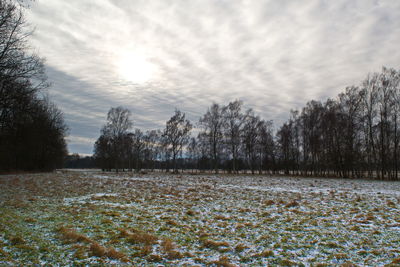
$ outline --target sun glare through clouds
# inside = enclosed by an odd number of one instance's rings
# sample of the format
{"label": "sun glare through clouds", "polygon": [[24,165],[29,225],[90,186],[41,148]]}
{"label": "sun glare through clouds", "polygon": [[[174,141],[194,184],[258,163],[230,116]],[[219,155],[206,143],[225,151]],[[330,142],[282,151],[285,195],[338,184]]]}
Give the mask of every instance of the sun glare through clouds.
{"label": "sun glare through clouds", "polygon": [[117,72],[121,79],[134,83],[140,84],[145,83],[151,80],[154,76],[156,72],[156,66],[152,63],[149,60],[146,56],[140,53],[132,52],[126,52],[121,55],[118,60],[116,64]]}

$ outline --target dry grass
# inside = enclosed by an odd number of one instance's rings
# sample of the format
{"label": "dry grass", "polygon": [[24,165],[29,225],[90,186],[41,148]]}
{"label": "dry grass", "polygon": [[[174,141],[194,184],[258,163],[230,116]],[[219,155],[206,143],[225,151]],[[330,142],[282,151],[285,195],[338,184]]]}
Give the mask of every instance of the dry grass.
{"label": "dry grass", "polygon": [[176,244],[171,241],[170,239],[164,239],[161,244],[161,248],[164,253],[171,251],[176,249]]}
{"label": "dry grass", "polygon": [[205,239],[207,240],[202,240],[202,246],[206,248],[217,249],[219,249],[221,247],[230,247],[230,246],[228,242],[220,241],[215,241],[209,240]]}
{"label": "dry grass", "polygon": [[13,245],[21,245],[26,243],[26,242],[22,237],[18,236],[13,236],[15,237],[11,237],[9,240],[12,246]]}
{"label": "dry grass", "polygon": [[61,238],[67,243],[84,242],[88,243],[92,243],[93,241],[89,238],[83,235],[76,232],[76,230],[69,228],[67,228],[62,226],[55,230],[61,235]]}
{"label": "dry grass", "polygon": [[[337,186],[331,180],[315,182],[318,191],[308,190],[310,181],[306,180],[306,185],[301,180],[273,178],[258,181],[250,177],[220,177],[212,175],[205,175],[192,178],[186,176],[181,180],[156,174],[155,181],[136,181],[136,176],[120,174],[116,175],[105,173],[110,179],[100,179],[92,177],[99,174],[67,175],[42,175],[28,178],[22,176],[15,187],[10,186],[13,178],[1,177],[0,202],[4,204],[13,199],[13,206],[22,207],[15,212],[6,206],[1,210],[0,231],[6,239],[1,246],[16,266],[34,265],[39,257],[44,258],[45,264],[59,263],[66,266],[73,261],[78,265],[108,265],[119,262],[110,259],[124,258],[124,253],[131,258],[130,264],[138,266],[155,265],[178,265],[187,263],[189,257],[191,264],[219,266],[230,266],[234,264],[246,266],[258,266],[262,264],[289,265],[282,258],[299,264],[307,253],[316,253],[308,264],[321,262],[328,266],[339,265],[347,260],[362,265],[375,266],[389,264],[396,266],[391,261],[399,256],[399,252],[394,249],[399,236],[395,229],[400,223],[400,218],[397,213],[400,199],[385,193],[373,195],[375,183],[365,188],[372,194],[364,194],[362,190],[355,193],[353,182],[343,181],[344,185]],[[18,235],[25,239],[27,244],[11,245],[10,237]],[[286,187],[295,188],[299,184],[302,194],[285,191]],[[28,194],[18,198],[10,197],[17,189]],[[0,251],[0,262],[8,261],[5,257]],[[48,242],[52,236],[56,236],[61,240]],[[363,240],[383,240],[369,244]],[[349,248],[343,245],[346,241],[353,245]],[[56,225],[64,225],[55,233]],[[370,225],[379,220],[380,224]],[[358,193],[361,197],[355,202]],[[106,193],[110,195],[96,197]],[[111,195],[118,193],[118,198]],[[319,191],[320,187],[328,189]]]}
{"label": "dry grass", "polygon": [[107,250],[106,248],[102,246],[97,243],[92,243],[90,247],[90,249],[91,255],[99,257],[102,257],[106,255],[107,254]]}
{"label": "dry grass", "polygon": [[276,203],[272,200],[266,200],[265,202],[264,200],[264,205],[270,206],[275,204]]}
{"label": "dry grass", "polygon": [[212,261],[211,264],[216,266],[219,267],[236,267],[236,265],[230,263],[230,260],[225,256],[221,256],[218,261]]}
{"label": "dry grass", "polygon": [[171,219],[170,219],[166,221],[166,224],[173,226],[179,226],[179,224],[175,221]]}
{"label": "dry grass", "polygon": [[346,262],[342,264],[341,263],[340,267],[357,267],[359,266],[351,262]]}
{"label": "dry grass", "polygon": [[400,264],[400,257],[398,258],[394,258],[392,261],[393,264]]}
{"label": "dry grass", "polygon": [[290,260],[286,259],[282,259],[279,264],[281,266],[296,266],[299,265],[294,262]]}
{"label": "dry grass", "polygon": [[196,211],[195,213],[193,210],[189,210],[185,213],[189,216],[192,216],[196,215]]}
{"label": "dry grass", "polygon": [[248,248],[249,248],[249,247],[243,244],[237,244],[239,245],[235,246],[235,251],[239,253],[243,251]]}
{"label": "dry grass", "polygon": [[395,208],[396,206],[396,205],[393,201],[389,200],[386,202],[387,206],[388,206],[392,208]]}
{"label": "dry grass", "polygon": [[222,215],[217,215],[213,218],[216,220],[230,220],[230,218]]}
{"label": "dry grass", "polygon": [[89,250],[90,250],[91,255],[99,257],[107,257],[113,259],[119,260],[125,262],[127,262],[128,261],[126,255],[123,253],[119,252],[113,248],[107,248],[95,242],[93,242],[90,246]]}
{"label": "dry grass", "polygon": [[147,258],[147,261],[152,262],[161,262],[163,259],[163,257],[157,254],[151,254],[153,255],[149,255]]}
{"label": "dry grass", "polygon": [[28,223],[33,223],[37,222],[37,220],[33,218],[25,218],[25,220],[24,221]]}
{"label": "dry grass", "polygon": [[169,239],[164,239],[161,244],[161,249],[166,255],[167,259],[171,260],[183,258],[183,255],[178,251],[176,251],[177,248],[175,243],[173,242]]}
{"label": "dry grass", "polygon": [[296,207],[300,205],[299,204],[297,201],[294,200],[290,202],[285,205],[286,208]]}
{"label": "dry grass", "polygon": [[274,256],[274,252],[270,250],[264,250],[263,252],[259,253],[253,255],[252,257],[259,258],[265,258]]}
{"label": "dry grass", "polygon": [[125,238],[126,238],[129,243],[133,244],[137,244],[152,245],[157,243],[159,239],[158,237],[152,234],[141,231],[142,230],[132,229],[128,230],[119,228],[121,229],[118,229],[120,232],[118,236],[116,237]]}
{"label": "dry grass", "polygon": [[350,257],[346,254],[344,253],[337,253],[339,254],[335,254],[334,257],[337,259],[345,259]]}

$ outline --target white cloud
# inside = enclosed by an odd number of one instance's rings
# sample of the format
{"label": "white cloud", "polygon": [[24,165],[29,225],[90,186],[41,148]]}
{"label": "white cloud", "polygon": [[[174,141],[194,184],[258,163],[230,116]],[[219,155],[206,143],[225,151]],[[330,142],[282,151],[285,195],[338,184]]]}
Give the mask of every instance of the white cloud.
{"label": "white cloud", "polygon": [[[132,109],[136,126],[144,128],[161,128],[176,107],[187,113],[190,119],[197,120],[200,114],[204,113],[212,101],[223,103],[239,98],[266,118],[275,120],[278,124],[286,118],[291,108],[300,108],[309,100],[336,96],[346,85],[357,84],[370,72],[379,70],[384,65],[397,68],[400,61],[399,43],[400,39],[400,1],[384,0],[347,0],[329,1],[323,0],[283,1],[165,0],[152,1],[104,0],[42,0],[35,3],[29,13],[29,21],[37,27],[32,42],[42,56],[46,57],[50,79],[55,83],[50,93],[65,113],[73,135],[93,139],[98,135],[108,110],[112,106],[123,105]],[[140,64],[148,77],[127,78],[130,68],[140,70]],[[87,144],[77,147],[69,147],[80,150],[70,152],[91,153],[92,147]],[[120,67],[121,58],[128,56],[136,63]]]}

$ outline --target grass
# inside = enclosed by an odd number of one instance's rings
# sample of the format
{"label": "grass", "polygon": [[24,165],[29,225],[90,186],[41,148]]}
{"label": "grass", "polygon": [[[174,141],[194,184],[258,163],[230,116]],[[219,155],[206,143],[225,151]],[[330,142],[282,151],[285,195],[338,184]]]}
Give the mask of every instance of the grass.
{"label": "grass", "polygon": [[400,257],[400,235],[399,196],[389,192],[400,191],[399,183],[354,180],[316,179],[298,179],[292,178],[197,175],[183,175],[179,179],[176,175],[87,173],[60,172],[48,174],[25,174],[0,177],[0,266],[42,265],[114,265],[155,266],[160,265],[265,266],[269,265],[294,266],[363,266],[379,265],[396,266]]}

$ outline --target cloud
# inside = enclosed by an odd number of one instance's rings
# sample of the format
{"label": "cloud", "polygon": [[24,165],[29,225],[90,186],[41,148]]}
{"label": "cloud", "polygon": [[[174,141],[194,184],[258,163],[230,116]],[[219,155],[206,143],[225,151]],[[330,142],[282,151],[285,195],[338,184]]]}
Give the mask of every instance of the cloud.
{"label": "cloud", "polygon": [[[37,27],[31,43],[46,60],[48,75],[54,85],[49,94],[64,112],[70,128],[71,136],[78,137],[69,142],[70,152],[91,153],[93,146],[86,141],[96,139],[110,107],[122,105],[131,109],[136,127],[145,129],[162,128],[176,107],[187,113],[189,119],[196,121],[212,102],[224,104],[235,99],[243,99],[247,107],[252,107],[265,119],[273,119],[278,126],[288,117],[290,109],[303,107],[308,100],[334,97],[348,85],[357,84],[370,72],[379,71],[383,65],[398,68],[400,57],[398,46],[400,39],[400,2],[388,0],[340,0],[336,1],[316,0],[291,1],[185,0],[132,1],[124,0],[93,0],[83,1],[42,0],[35,3],[28,12],[28,20]],[[138,72],[151,68],[147,81],[137,81]],[[124,76],[121,72],[121,59],[130,56],[133,65],[125,64]],[[131,68],[137,71],[130,81],[127,77]]]}

